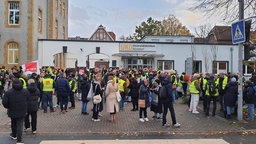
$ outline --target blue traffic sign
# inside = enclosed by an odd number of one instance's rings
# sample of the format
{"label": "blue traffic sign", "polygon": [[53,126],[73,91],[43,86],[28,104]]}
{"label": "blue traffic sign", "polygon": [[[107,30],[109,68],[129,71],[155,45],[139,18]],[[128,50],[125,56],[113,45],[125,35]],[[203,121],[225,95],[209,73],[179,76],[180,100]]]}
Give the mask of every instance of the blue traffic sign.
{"label": "blue traffic sign", "polygon": [[240,20],[240,21],[233,23],[232,24],[232,28],[231,26],[232,32],[232,42],[233,44],[237,44],[245,42],[246,38],[245,37],[245,24],[244,20]]}

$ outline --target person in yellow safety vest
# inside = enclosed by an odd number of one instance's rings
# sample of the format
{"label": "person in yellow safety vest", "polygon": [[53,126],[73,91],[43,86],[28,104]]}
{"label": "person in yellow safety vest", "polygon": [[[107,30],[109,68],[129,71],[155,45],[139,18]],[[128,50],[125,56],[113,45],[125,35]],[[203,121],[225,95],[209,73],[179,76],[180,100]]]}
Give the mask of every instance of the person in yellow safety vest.
{"label": "person in yellow safety vest", "polygon": [[22,74],[20,78],[19,76],[19,80],[20,80],[22,84],[24,89],[28,88],[27,87],[27,80],[25,78],[25,74]]}
{"label": "person in yellow safety vest", "polygon": [[208,80],[210,76],[210,74],[208,73],[206,73],[204,78],[202,75],[199,80],[200,81],[200,85],[201,91],[203,102],[203,106],[204,112],[206,112],[207,106],[207,98],[205,93],[206,91],[206,85]]}
{"label": "person in yellow safety vest", "polygon": [[185,77],[186,73],[184,71],[180,77],[180,83],[182,84],[183,92],[184,93],[183,96],[186,97],[187,95],[187,91],[188,83],[189,82],[185,81]]}
{"label": "person in yellow safety vest", "polygon": [[198,102],[199,102],[200,84],[200,80],[199,82],[200,75],[197,73],[196,73],[192,76],[191,83],[189,83],[189,91],[191,95],[190,106],[189,111],[195,114],[196,114],[200,113],[197,111]]}
{"label": "person in yellow safety vest", "polygon": [[171,82],[172,84],[172,93],[173,103],[177,102],[176,101],[177,98],[178,100],[176,88],[177,88],[178,81],[177,80],[177,76],[174,70],[172,70],[171,69],[170,74],[172,78]]}
{"label": "person in yellow safety vest", "polygon": [[217,81],[218,86],[219,98],[220,107],[220,111],[224,111],[224,100],[223,96],[225,92],[225,88],[228,83],[228,79],[227,75],[226,77],[224,73],[220,73],[218,78]]}
{"label": "person in yellow safety vest", "polygon": [[75,74],[71,74],[71,76],[69,80],[70,92],[69,97],[70,103],[71,101],[71,107],[70,105],[69,109],[75,109],[75,93],[77,89],[77,82],[75,78]]}
{"label": "person in yellow safety vest", "polygon": [[120,94],[122,98],[120,102],[120,110],[124,110],[124,104],[126,96],[126,89],[127,91],[126,83],[126,79],[124,75],[120,76],[120,77],[118,81],[118,87]]}
{"label": "person in yellow safety vest", "polygon": [[54,87],[54,82],[52,78],[51,79],[51,74],[46,74],[43,80],[42,81],[42,94],[43,92],[42,97],[42,101],[44,113],[47,113],[47,107],[49,103],[50,108],[50,112],[55,112],[54,108],[53,107],[53,98],[52,98]]}
{"label": "person in yellow safety vest", "polygon": [[206,116],[209,116],[209,113],[211,101],[213,101],[213,107],[212,116],[215,116],[216,112],[217,104],[217,99],[219,95],[218,90],[218,84],[217,79],[216,81],[214,77],[212,74],[207,82],[206,87],[206,93],[205,93],[207,97],[207,103]]}
{"label": "person in yellow safety vest", "polygon": [[5,66],[2,66],[2,68],[0,68],[0,72],[4,72],[4,74],[9,75],[9,74],[8,70],[5,69]]}
{"label": "person in yellow safety vest", "polygon": [[159,68],[157,71],[157,74],[161,75],[159,74],[161,74],[161,70]]}

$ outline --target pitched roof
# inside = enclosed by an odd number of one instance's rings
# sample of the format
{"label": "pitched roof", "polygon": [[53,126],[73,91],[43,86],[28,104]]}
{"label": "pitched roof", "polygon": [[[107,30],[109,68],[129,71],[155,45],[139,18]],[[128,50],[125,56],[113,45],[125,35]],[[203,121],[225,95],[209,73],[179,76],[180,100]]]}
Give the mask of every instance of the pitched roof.
{"label": "pitched roof", "polygon": [[208,41],[209,40],[208,42],[212,42],[215,41],[217,43],[225,41],[230,41],[228,42],[232,43],[232,37],[231,30],[231,26],[214,26],[212,30],[209,33],[207,37]]}
{"label": "pitched roof", "polygon": [[89,40],[93,40],[94,35],[96,35],[96,34],[99,30],[103,30],[105,34],[109,37],[111,41],[115,41],[115,39],[109,34],[110,33],[106,31],[105,26],[104,28],[101,24],[92,35],[89,39]]}

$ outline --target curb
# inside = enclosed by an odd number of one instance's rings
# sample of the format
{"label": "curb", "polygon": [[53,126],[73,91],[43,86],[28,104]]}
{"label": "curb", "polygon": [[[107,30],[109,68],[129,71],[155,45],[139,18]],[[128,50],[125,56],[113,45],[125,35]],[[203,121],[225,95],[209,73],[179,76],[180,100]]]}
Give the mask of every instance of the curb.
{"label": "curb", "polygon": [[[41,136],[39,135],[62,135],[83,136],[91,136],[98,135],[96,136],[102,135],[102,136],[106,135],[119,136],[143,136],[148,135],[146,136],[155,135],[163,136],[170,135],[221,135],[219,134],[226,135],[237,134],[241,135],[245,135],[256,134],[256,129],[252,129],[254,130],[249,130],[231,131],[204,131],[206,132],[198,131],[183,131],[179,132],[165,131],[146,131],[128,132],[39,132],[35,135]],[[0,134],[8,134],[11,132],[0,132]],[[31,134],[26,134],[29,135],[33,135]]]}

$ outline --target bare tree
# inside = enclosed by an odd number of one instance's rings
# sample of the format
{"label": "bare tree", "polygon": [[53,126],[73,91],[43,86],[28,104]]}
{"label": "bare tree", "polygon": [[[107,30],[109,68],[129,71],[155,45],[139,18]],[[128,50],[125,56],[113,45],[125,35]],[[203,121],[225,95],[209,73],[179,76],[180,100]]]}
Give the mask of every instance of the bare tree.
{"label": "bare tree", "polygon": [[[239,15],[238,14],[239,4],[238,0],[193,0],[195,1],[194,6],[193,6],[189,9],[194,10],[198,10],[205,13],[206,16],[221,16],[222,19],[227,22],[231,22],[237,19]],[[248,17],[256,15],[256,1],[254,0],[244,0],[244,4],[245,4],[244,8],[245,12],[245,16],[249,16]]]}
{"label": "bare tree", "polygon": [[210,31],[211,31],[211,27],[212,26],[208,25],[204,24],[206,25],[200,25],[199,27],[195,28],[195,36],[201,38],[206,38]]}

